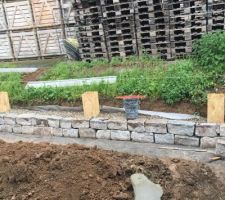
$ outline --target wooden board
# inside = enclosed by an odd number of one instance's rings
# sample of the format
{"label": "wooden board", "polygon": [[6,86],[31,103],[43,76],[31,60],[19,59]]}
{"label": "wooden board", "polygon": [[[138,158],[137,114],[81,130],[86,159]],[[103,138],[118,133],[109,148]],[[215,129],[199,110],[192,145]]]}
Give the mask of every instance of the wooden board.
{"label": "wooden board", "polygon": [[65,24],[74,24],[75,22],[75,12],[73,6],[73,2],[74,4],[75,0],[61,0],[61,4],[63,15],[63,19]]}
{"label": "wooden board", "polygon": [[7,19],[8,23],[8,28],[11,30],[19,29],[32,28],[33,27],[33,23],[31,9],[28,0],[24,0],[22,1],[6,3],[4,5]]}
{"label": "wooden board", "polygon": [[31,0],[33,11],[35,23],[35,26],[39,27],[48,26],[58,25],[61,24],[61,17],[60,8],[58,0]]}
{"label": "wooden board", "polygon": [[100,113],[100,109],[99,102],[98,92],[85,92],[82,96],[82,101],[83,105],[84,115],[86,117],[95,117]]}
{"label": "wooden board", "polygon": [[64,54],[63,38],[63,34],[62,29],[51,29],[47,30],[39,30],[37,31],[39,43],[41,51],[41,55],[43,56],[60,55]]}
{"label": "wooden board", "polygon": [[14,53],[15,57],[18,58],[35,57],[39,56],[38,55],[37,41],[36,40],[35,33],[32,31],[28,31],[30,32],[25,32],[11,33],[11,37],[13,45]]}
{"label": "wooden board", "polygon": [[8,94],[7,92],[0,92],[0,112],[6,112],[10,111],[10,106]]}
{"label": "wooden board", "polygon": [[0,31],[2,31],[7,30],[7,26],[5,16],[4,17],[3,5],[4,4],[0,3]]}
{"label": "wooden board", "polygon": [[220,94],[212,93],[210,94],[208,94],[208,100],[207,117],[207,121],[210,123],[224,123],[224,94]]}
{"label": "wooden board", "polygon": [[12,57],[11,47],[10,44],[9,37],[7,33],[3,33],[1,34],[0,32],[0,59],[11,59]]}

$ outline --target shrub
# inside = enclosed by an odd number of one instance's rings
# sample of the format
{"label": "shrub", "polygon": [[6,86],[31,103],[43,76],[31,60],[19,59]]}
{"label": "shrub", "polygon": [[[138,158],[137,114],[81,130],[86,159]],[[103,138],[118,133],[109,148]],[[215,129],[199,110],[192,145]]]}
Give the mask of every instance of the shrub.
{"label": "shrub", "polygon": [[208,77],[202,72],[198,71],[193,68],[193,64],[192,61],[188,60],[183,60],[185,61],[180,61],[175,64],[171,65],[169,65],[168,69],[165,74],[159,85],[159,93],[162,98],[167,102],[165,103],[172,104],[178,102],[182,100],[189,100],[196,104],[200,103],[205,102],[206,92],[206,90],[212,86],[212,83]]}
{"label": "shrub", "polygon": [[193,46],[193,54],[194,60],[197,66],[202,68],[208,72],[209,71],[213,71],[220,72],[225,69],[225,32],[217,32],[213,33],[209,33],[204,35],[201,39],[197,40]]}

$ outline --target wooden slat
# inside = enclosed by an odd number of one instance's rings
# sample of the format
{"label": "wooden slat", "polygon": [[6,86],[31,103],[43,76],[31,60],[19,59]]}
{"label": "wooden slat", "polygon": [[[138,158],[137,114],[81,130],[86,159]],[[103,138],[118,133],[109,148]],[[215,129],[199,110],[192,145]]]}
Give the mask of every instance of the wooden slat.
{"label": "wooden slat", "polygon": [[61,24],[60,12],[59,8],[59,4],[57,0],[32,0],[32,4],[34,15],[35,25],[38,26],[50,26],[57,25]]}
{"label": "wooden slat", "polygon": [[2,31],[7,30],[7,26],[5,16],[4,17],[3,5],[4,4],[0,3],[0,31]]}
{"label": "wooden slat", "polygon": [[0,34],[0,59],[10,59],[12,58],[12,54],[10,44],[9,38],[7,33],[3,33],[5,34]]}
{"label": "wooden slat", "polygon": [[41,54],[43,56],[56,55],[60,55],[64,54],[63,39],[63,34],[61,29],[50,29],[48,30],[39,30],[37,31],[39,43],[40,44]]}
{"label": "wooden slat", "polygon": [[11,37],[14,49],[14,53],[16,58],[36,57],[38,56],[37,42],[35,37],[35,33],[32,31],[28,32],[23,32],[15,33],[11,33]]}
{"label": "wooden slat", "polygon": [[208,94],[208,100],[207,121],[210,123],[224,123],[224,94],[220,94],[210,93],[212,94]]}
{"label": "wooden slat", "polygon": [[27,0],[22,1],[18,2],[6,3],[4,5],[9,29],[25,28],[29,28],[33,27],[32,17],[31,10],[29,3]]}
{"label": "wooden slat", "polygon": [[84,114],[85,117],[95,117],[100,113],[100,109],[99,102],[98,92],[87,92],[83,94],[82,95],[82,99]]}
{"label": "wooden slat", "polygon": [[73,7],[73,4],[75,0],[60,0],[61,2],[63,14],[63,19],[65,24],[74,24],[75,22],[75,11]]}

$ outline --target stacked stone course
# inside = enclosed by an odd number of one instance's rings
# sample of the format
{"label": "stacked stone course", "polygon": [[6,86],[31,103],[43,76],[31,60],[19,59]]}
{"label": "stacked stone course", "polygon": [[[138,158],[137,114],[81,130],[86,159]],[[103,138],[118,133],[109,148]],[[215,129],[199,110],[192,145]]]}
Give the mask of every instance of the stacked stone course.
{"label": "stacked stone course", "polygon": [[53,116],[29,114],[21,114],[12,113],[8,114],[0,114],[0,132],[6,132],[14,134],[44,135],[76,138],[86,138],[103,139],[128,141],[163,144],[180,145],[207,148],[214,148],[218,139],[225,137],[225,124],[203,123],[197,123],[189,121],[183,121],[159,119],[144,119],[142,118],[134,120],[120,120],[99,118],[85,119],[64,118],[59,116]]}

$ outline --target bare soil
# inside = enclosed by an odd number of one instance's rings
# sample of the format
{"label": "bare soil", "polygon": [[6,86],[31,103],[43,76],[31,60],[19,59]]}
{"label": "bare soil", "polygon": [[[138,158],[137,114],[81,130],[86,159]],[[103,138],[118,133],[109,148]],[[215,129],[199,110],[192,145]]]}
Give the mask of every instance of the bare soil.
{"label": "bare soil", "polygon": [[30,81],[38,81],[41,75],[45,73],[49,68],[47,67],[43,68],[40,68],[36,71],[32,73],[26,74],[24,74],[23,79],[23,83],[25,84]]}
{"label": "bare soil", "polygon": [[137,172],[143,173],[150,178],[153,182],[158,183],[162,186],[164,191],[163,200],[169,200],[167,199],[178,200],[196,199],[203,200],[215,200],[224,199],[225,195],[225,187],[216,177],[214,173],[207,167],[201,163],[175,159],[162,159],[139,156],[133,156],[132,155],[100,150],[96,148],[89,148],[78,145],[73,145],[61,146],[46,144],[17,143],[11,144],[0,141],[0,199],[9,200],[107,200],[133,200],[133,191],[129,176]]}

